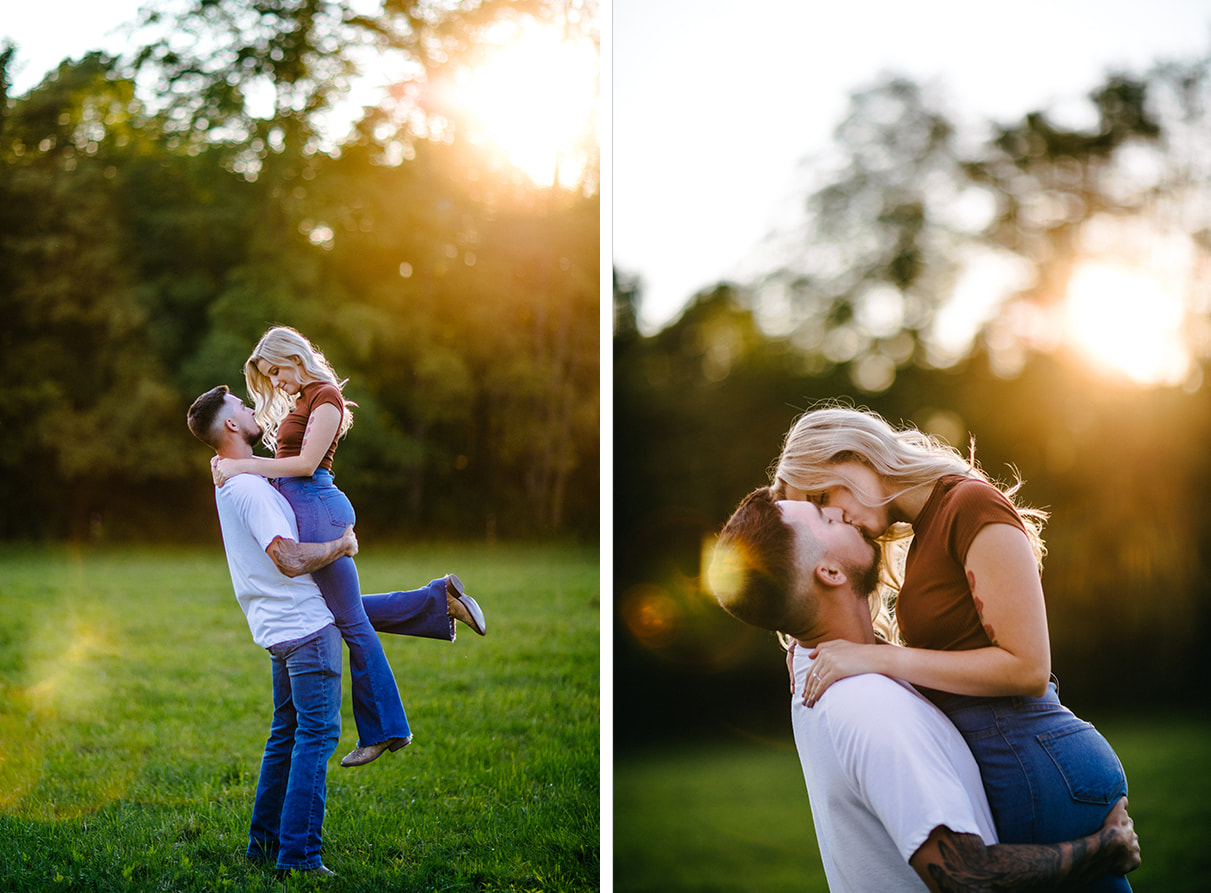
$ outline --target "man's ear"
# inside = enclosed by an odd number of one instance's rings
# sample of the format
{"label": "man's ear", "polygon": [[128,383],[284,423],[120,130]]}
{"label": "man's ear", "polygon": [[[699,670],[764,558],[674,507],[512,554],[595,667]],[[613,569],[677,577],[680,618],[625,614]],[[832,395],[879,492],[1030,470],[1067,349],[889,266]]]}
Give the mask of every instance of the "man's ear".
{"label": "man's ear", "polygon": [[839,567],[825,563],[819,563],[814,569],[814,574],[817,580],[826,587],[838,587],[844,585],[847,581],[847,575]]}

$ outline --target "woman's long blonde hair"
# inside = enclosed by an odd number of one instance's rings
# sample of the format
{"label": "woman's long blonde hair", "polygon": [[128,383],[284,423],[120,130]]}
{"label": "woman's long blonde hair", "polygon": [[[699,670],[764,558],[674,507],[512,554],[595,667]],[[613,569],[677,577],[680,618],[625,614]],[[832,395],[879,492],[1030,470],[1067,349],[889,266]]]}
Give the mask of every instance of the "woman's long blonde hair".
{"label": "woman's long blonde hair", "polygon": [[[912,427],[896,429],[872,411],[828,403],[801,414],[788,433],[771,476],[775,493],[782,493],[788,484],[810,495],[824,492],[831,486],[846,486],[860,500],[861,491],[837,469],[838,464],[853,459],[866,465],[890,485],[887,503],[905,491],[934,484],[943,475],[958,475],[981,480],[996,486],[1010,501],[1022,519],[1040,571],[1046,551],[1041,533],[1048,513],[1019,505],[1015,497],[1022,480],[1007,488],[991,480],[975,462],[973,438],[967,459],[947,444]],[[880,572],[884,591],[881,598],[872,598],[872,613],[877,631],[893,642],[899,638],[894,621],[894,603],[902,581],[903,563],[913,531],[907,524],[894,523],[877,541],[881,549]]]}
{"label": "woman's long blonde hair", "polygon": [[[276,452],[276,435],[281,422],[294,407],[298,397],[287,395],[272,386],[271,380],[260,371],[256,362],[263,359],[276,366],[297,363],[302,371],[300,378],[304,384],[313,381],[326,381],[343,390],[345,381],[339,379],[328,360],[309,340],[296,330],[287,326],[275,326],[264,334],[244,366],[247,389],[254,402],[254,415],[263,430],[263,441],[268,448]],[[345,407],[338,435],[343,436],[353,424],[352,407],[357,404],[344,400]]]}

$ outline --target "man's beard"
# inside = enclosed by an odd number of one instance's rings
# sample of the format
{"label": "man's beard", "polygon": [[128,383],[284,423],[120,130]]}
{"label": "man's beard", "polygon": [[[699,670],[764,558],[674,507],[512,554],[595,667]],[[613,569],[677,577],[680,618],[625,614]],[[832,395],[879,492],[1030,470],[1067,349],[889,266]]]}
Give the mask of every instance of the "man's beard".
{"label": "man's beard", "polygon": [[244,440],[251,446],[255,447],[260,441],[263,435],[263,429],[258,425],[254,431],[247,431],[243,432]]}
{"label": "man's beard", "polygon": [[856,593],[866,599],[877,591],[880,581],[879,567],[880,563],[880,550],[876,545],[868,540],[872,552],[871,561],[863,565],[855,565],[848,570]]}

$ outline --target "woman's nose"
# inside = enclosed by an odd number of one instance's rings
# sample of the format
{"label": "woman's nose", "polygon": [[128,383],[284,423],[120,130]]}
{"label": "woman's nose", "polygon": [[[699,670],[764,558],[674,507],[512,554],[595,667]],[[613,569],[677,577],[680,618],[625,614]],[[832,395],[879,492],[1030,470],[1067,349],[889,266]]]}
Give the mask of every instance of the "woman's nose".
{"label": "woman's nose", "polygon": [[847,519],[845,519],[843,510],[837,507],[825,507],[820,510],[824,516],[834,521],[843,522]]}

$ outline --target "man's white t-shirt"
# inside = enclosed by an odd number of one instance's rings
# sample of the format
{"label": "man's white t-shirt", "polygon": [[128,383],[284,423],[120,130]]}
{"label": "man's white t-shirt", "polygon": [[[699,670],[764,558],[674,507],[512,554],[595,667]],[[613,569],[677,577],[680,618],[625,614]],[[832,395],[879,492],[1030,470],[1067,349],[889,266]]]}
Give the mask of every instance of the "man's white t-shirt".
{"label": "man's white t-shirt", "polygon": [[254,641],[262,648],[303,637],[335,622],[315,582],[309,574],[291,578],[282,574],[264,549],[278,536],[298,542],[297,522],[289,503],[264,477],[241,473],[216,489],[216,501],[226,555],[236,597],[246,616]]}
{"label": "man's white t-shirt", "polygon": [[977,765],[961,735],[939,709],[906,683],[873,673],[850,677],[831,685],[812,709],[804,706],[802,697],[812,662],[807,656],[809,648],[797,647],[793,664],[797,695],[792,696],[792,722],[826,875],[832,893],[875,893],[928,889],[907,862],[935,828],[943,824],[954,832],[978,834],[987,846],[998,841]]}

